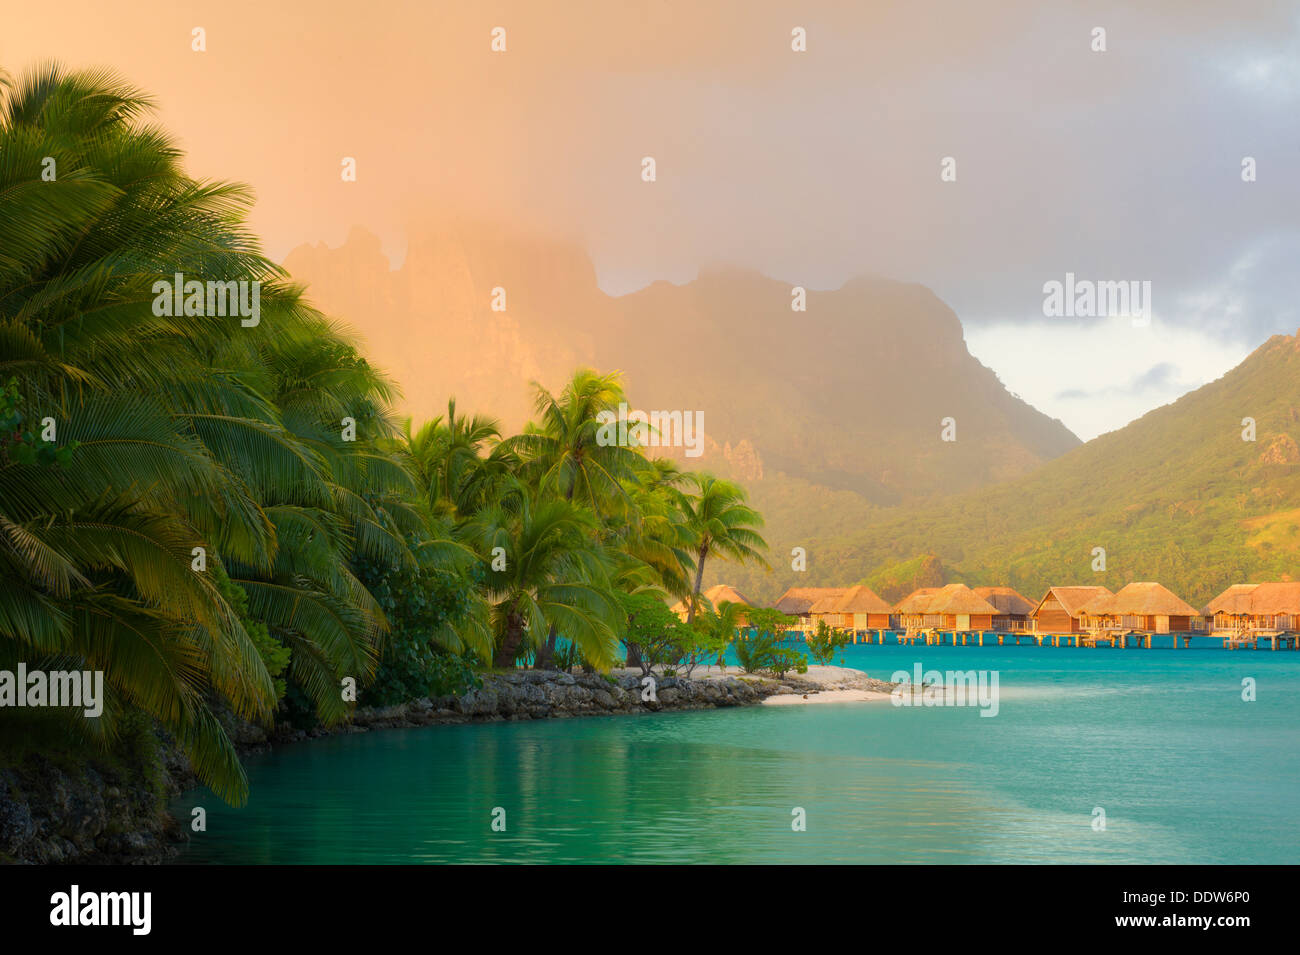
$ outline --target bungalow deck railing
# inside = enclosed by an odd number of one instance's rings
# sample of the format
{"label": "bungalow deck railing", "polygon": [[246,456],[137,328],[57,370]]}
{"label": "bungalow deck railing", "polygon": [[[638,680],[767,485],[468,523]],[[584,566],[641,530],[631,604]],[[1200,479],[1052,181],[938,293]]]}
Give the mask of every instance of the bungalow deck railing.
{"label": "bungalow deck railing", "polygon": [[1081,630],[1092,632],[1101,632],[1145,630],[1145,621],[1142,617],[1134,615],[1125,615],[1118,618],[1111,616],[1105,616],[1095,617],[1084,614],[1079,617]]}
{"label": "bungalow deck railing", "polygon": [[1080,626],[1083,631],[1097,633],[1110,633],[1131,631],[1149,633],[1199,632],[1209,633],[1204,617],[1191,617],[1186,631],[1170,629],[1161,630],[1147,626],[1148,617],[1141,615],[1121,615],[1118,619],[1112,616],[1100,617],[1092,617],[1085,614],[1080,616]]}
{"label": "bungalow deck railing", "polygon": [[904,614],[901,619],[901,627],[906,630],[942,628],[944,619],[942,615],[934,614]]}
{"label": "bungalow deck railing", "polygon": [[1292,632],[1300,629],[1300,614],[1265,614],[1261,615],[1237,616],[1216,615],[1211,632],[1218,634],[1239,634],[1246,635],[1256,632],[1273,631]]}

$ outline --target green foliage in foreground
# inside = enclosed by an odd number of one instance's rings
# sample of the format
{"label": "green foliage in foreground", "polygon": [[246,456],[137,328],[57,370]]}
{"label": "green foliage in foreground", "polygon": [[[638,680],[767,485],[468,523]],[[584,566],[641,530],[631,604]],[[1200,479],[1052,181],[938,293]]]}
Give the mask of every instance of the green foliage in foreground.
{"label": "green foliage in foreground", "polygon": [[[600,418],[626,400],[619,375],[581,369],[556,395],[536,385],[538,422],[507,438],[491,418],[449,412],[416,428],[391,419],[395,387],[362,356],[343,330],[313,309],[245,227],[252,197],[246,187],[187,177],[171,138],[145,121],[152,102],[110,74],[46,67],[13,84],[0,75],[0,668],[103,670],[107,700],[98,720],[67,709],[47,714],[71,744],[111,753],[139,726],[158,724],[180,744],[201,780],[232,803],[247,797],[247,780],[225,727],[229,719],[332,723],[349,718],[353,684],[372,705],[462,690],[474,682],[472,667],[533,659],[543,666],[561,638],[591,666],[609,666],[634,620],[619,595],[638,594],[640,607],[688,598],[698,607],[699,570],[706,558],[761,562],[760,518],[737,485],[647,458],[645,448],[600,442]],[[260,290],[258,314],[229,314],[201,294],[213,282]],[[715,625],[681,631],[679,662],[718,652]],[[174,310],[170,289],[176,274],[200,289]],[[0,737],[23,730],[6,711]]]}
{"label": "green foliage in foreground", "polygon": [[783,630],[797,620],[770,608],[754,608],[747,611],[747,625],[737,636],[733,645],[739,665],[747,674],[766,669],[782,677],[790,670],[802,673],[808,671],[805,657],[797,650],[779,645]]}
{"label": "green foliage in foreground", "polygon": [[[106,73],[66,73],[50,66],[0,90],[0,361],[5,424],[0,471],[0,666],[22,659],[34,668],[103,670],[107,696],[103,717],[91,721],[67,712],[70,732],[107,748],[136,713],[158,720],[180,742],[202,780],[234,802],[247,792],[243,770],[216,713],[267,723],[291,682],[327,723],[347,716],[339,681],[372,677],[387,620],[351,568],[356,558],[409,566],[418,562],[407,541],[429,531],[409,500],[414,483],[384,444],[395,431],[384,410],[393,388],[261,253],[244,224],[251,199],[243,186],[193,181],[180,168],[179,152],[163,132],[141,122],[150,100]],[[180,310],[160,307],[156,284],[168,288],[177,272],[187,281],[241,283],[260,292],[251,325],[196,300]],[[42,422],[37,436],[23,422]]]}
{"label": "green foliage in foreground", "polygon": [[444,635],[471,611],[471,590],[464,579],[437,567],[393,568],[368,560],[359,567],[358,576],[375,598],[392,629],[384,644],[373,681],[363,689],[358,703],[367,706],[388,706],[420,698],[459,694],[480,683],[472,668],[473,654],[452,651]]}
{"label": "green foliage in foreground", "polygon": [[849,638],[846,633],[833,629],[823,620],[819,620],[816,629],[807,637],[807,645],[809,653],[815,662],[821,665],[826,665],[830,664],[838,650],[849,643]]}
{"label": "green foliage in foreground", "polygon": [[277,703],[284,698],[287,690],[287,682],[284,676],[292,656],[289,647],[274,638],[266,624],[248,616],[248,595],[230,579],[223,568],[216,566],[212,572],[219,592],[238,616],[273,683],[274,697]]}
{"label": "green foliage in foreground", "polygon": [[734,646],[739,665],[747,673],[752,673],[762,670],[770,671],[782,678],[790,669],[800,673],[807,672],[808,665],[802,654],[792,648],[782,647],[777,644],[779,636],[769,633],[756,633],[737,640]]}
{"label": "green foliage in foreground", "polygon": [[621,600],[627,621],[623,636],[623,640],[640,661],[643,674],[649,674],[655,665],[674,666],[681,661],[693,642],[693,632],[666,604],[652,593],[623,594]]}

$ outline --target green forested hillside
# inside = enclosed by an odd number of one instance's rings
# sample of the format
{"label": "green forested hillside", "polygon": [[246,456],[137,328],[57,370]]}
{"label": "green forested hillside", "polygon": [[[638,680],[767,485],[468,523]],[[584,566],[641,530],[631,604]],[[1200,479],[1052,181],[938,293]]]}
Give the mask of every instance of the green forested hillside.
{"label": "green forested hillside", "polygon": [[[782,491],[763,482],[753,490],[756,503],[766,509],[775,557],[773,573],[726,568],[732,582],[756,599],[767,599],[791,585],[850,584],[871,576],[882,566],[932,553],[951,568],[951,577],[973,583],[1006,583],[1033,597],[1056,583],[1100,583],[1114,589],[1131,580],[1159,580],[1196,605],[1206,602],[1230,582],[1300,575],[1300,337],[1275,336],[1224,377],[1046,464],[1027,477],[985,489],[898,508],[884,508],[854,514],[846,507],[836,531],[834,513],[818,513],[805,523],[784,519],[790,509],[768,503]],[[807,573],[794,573],[780,557],[798,540],[809,552]],[[1093,548],[1106,549],[1106,571],[1093,571]],[[1242,440],[1244,418],[1255,420],[1256,440]]]}

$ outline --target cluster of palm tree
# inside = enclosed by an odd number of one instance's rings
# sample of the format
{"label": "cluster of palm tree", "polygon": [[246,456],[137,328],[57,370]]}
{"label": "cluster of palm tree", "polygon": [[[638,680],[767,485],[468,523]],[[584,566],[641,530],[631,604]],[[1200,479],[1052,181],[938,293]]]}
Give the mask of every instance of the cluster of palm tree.
{"label": "cluster of palm tree", "polygon": [[396,446],[416,478],[425,510],[440,523],[440,536],[479,556],[485,566],[469,621],[459,629],[462,643],[475,648],[491,647],[494,666],[508,667],[531,655],[535,666],[547,666],[561,637],[573,645],[593,668],[612,664],[628,623],[620,594],[650,594],[686,602],[692,619],[700,605],[704,565],[713,554],[729,559],[762,561],[761,516],[746,504],[743,489],[711,475],[682,471],[669,459],[648,457],[644,448],[600,441],[601,417],[627,400],[618,374],[580,369],[557,394],[534,382],[537,419],[517,435],[504,436],[498,421],[485,417],[459,418],[453,400],[446,414],[413,431],[409,423]]}
{"label": "cluster of palm tree", "polygon": [[[67,715],[71,731],[108,745],[127,715],[145,714],[175,736],[203,781],[231,802],[246,797],[247,780],[218,714],[269,723],[279,702],[271,661],[288,654],[287,677],[327,723],[347,716],[349,680],[364,686],[380,662],[389,621],[358,573],[360,565],[455,574],[468,593],[464,611],[427,638],[449,652],[508,667],[529,656],[543,666],[563,638],[596,667],[612,663],[625,627],[620,593],[687,599],[694,617],[707,559],[761,559],[760,519],[734,485],[598,439],[597,416],[625,399],[618,376],[580,370],[556,396],[537,385],[537,422],[510,437],[491,418],[458,416],[456,406],[419,428],[392,419],[393,386],[260,250],[245,224],[252,197],[243,186],[190,179],[173,140],[145,120],[151,100],[110,74],[49,66],[14,82],[0,72],[0,668],[102,670],[108,697],[100,719]],[[155,284],[179,273],[188,280],[259,283],[261,320],[155,307]]]}
{"label": "cluster of palm tree", "polygon": [[[138,709],[161,721],[186,748],[200,777],[225,796],[239,799],[246,785],[236,754],[212,711],[215,696],[242,718],[267,721],[275,704],[274,687],[248,626],[264,623],[292,653],[290,675],[327,720],[346,715],[340,679],[364,680],[373,669],[385,620],[349,567],[357,553],[396,563],[417,561],[409,541],[424,528],[411,476],[383,443],[396,431],[385,409],[395,390],[265,257],[243,224],[251,197],[242,186],[194,181],[181,170],[179,151],[161,130],[138,122],[150,100],[109,75],[46,68],[0,88],[0,377],[13,396],[9,427],[0,446],[0,664],[31,658],[103,671],[111,694],[102,720],[74,722],[79,732],[110,736],[121,713]],[[239,318],[155,308],[154,284],[178,273],[189,279],[260,283],[260,322],[248,328]],[[222,586],[228,579],[245,595],[242,615]],[[59,459],[29,452],[62,448]]]}

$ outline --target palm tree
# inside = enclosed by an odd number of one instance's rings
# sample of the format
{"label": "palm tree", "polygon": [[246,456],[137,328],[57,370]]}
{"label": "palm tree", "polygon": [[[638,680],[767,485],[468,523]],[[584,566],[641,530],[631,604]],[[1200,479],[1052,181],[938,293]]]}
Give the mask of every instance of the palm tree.
{"label": "palm tree", "polygon": [[[233,803],[246,796],[246,778],[218,715],[268,722],[276,690],[251,629],[264,644],[263,626],[290,654],[288,674],[326,722],[346,717],[339,680],[365,681],[375,669],[389,623],[362,576],[429,571],[470,577],[466,616],[429,639],[511,666],[526,642],[561,631],[597,666],[611,661],[621,614],[613,587],[689,595],[688,573],[696,570],[692,610],[708,554],[746,560],[762,542],[741,493],[694,482],[699,494],[684,494],[681,472],[634,449],[599,442],[599,416],[624,400],[618,376],[580,370],[557,397],[538,388],[539,426],[505,442],[492,418],[462,418],[451,401],[446,418],[403,433],[388,411],[397,389],[362,358],[346,333],[310,307],[282,270],[263,256],[245,224],[251,198],[244,186],[191,180],[167,134],[142,122],[150,100],[107,73],[67,73],[52,65],[0,90],[0,666],[19,662],[104,672],[107,697],[100,721],[74,720],[75,733],[110,746],[130,716],[155,718],[184,746],[201,780]],[[204,281],[260,283],[260,321],[251,325],[201,307],[187,315],[156,308],[155,286],[178,273]],[[57,162],[54,179],[43,177],[46,156]]]}
{"label": "palm tree", "polygon": [[[397,567],[414,568],[418,562],[411,543],[426,537],[424,516],[411,504],[417,485],[396,456],[380,447],[395,432],[384,405],[393,395],[392,386],[360,357],[338,329],[321,328],[319,338],[265,351],[272,375],[264,384],[286,430],[314,461],[325,494],[315,497],[275,481],[257,490],[259,503],[274,527],[278,546],[268,569],[231,560],[232,578],[247,592],[251,611],[293,650],[290,674],[313,701],[321,718],[329,722],[344,718],[347,709],[338,690],[340,678],[350,676],[364,683],[373,673],[386,623],[378,605],[350,568],[357,558],[367,558]],[[354,420],[357,434],[346,438],[340,425],[345,417]]]}
{"label": "palm tree", "polygon": [[695,577],[686,621],[688,625],[693,622],[699,600],[706,560],[712,555],[740,562],[755,561],[766,565],[759,550],[768,546],[756,529],[763,526],[763,519],[757,511],[745,504],[746,494],[739,486],[711,475],[691,473],[688,477],[692,489],[678,495],[678,502],[692,535],[695,554]]}
{"label": "palm tree", "polygon": [[497,641],[494,664],[499,667],[513,667],[526,638],[559,626],[593,665],[606,666],[612,659],[619,608],[609,583],[607,554],[595,539],[590,514],[572,502],[538,493],[518,483],[513,494],[502,502],[485,508],[470,523],[480,552],[493,555],[486,576],[485,588]]}
{"label": "palm tree", "polygon": [[[626,503],[627,493],[623,480],[634,475],[644,458],[630,447],[600,441],[602,414],[614,413],[626,399],[618,373],[601,374],[590,369],[578,369],[557,396],[534,381],[535,408],[542,422],[505,441],[503,448],[521,459],[520,476],[535,486],[561,495],[567,501],[579,501],[591,508],[602,522],[615,501]],[[546,668],[553,656],[559,631],[553,625],[535,657],[535,667]]]}
{"label": "palm tree", "polygon": [[679,506],[680,488],[689,480],[687,475],[666,459],[643,460],[634,478],[626,480],[628,506],[619,525],[609,525],[610,533],[621,551],[650,568],[655,584],[673,598],[684,600],[690,593],[690,574],[696,566],[692,552],[695,536]]}
{"label": "palm tree", "polygon": [[604,501],[624,496],[621,480],[637,469],[642,457],[630,447],[616,443],[603,443],[600,439],[602,413],[614,413],[626,400],[618,373],[601,374],[589,369],[579,369],[557,396],[534,381],[535,405],[541,424],[507,440],[506,444],[525,461],[525,474],[536,479],[538,486],[552,488],[567,500],[581,500],[594,508],[599,516]]}
{"label": "palm tree", "polygon": [[[67,73],[51,65],[0,89],[0,376],[9,429],[0,441],[0,658],[51,661],[103,671],[109,699],[95,733],[108,744],[125,712],[142,712],[162,722],[185,746],[200,778],[225,798],[238,802],[247,791],[243,770],[212,706],[215,698],[241,718],[268,721],[275,696],[268,672],[240,617],[218,586],[226,574],[247,593],[249,618],[266,624],[293,651],[291,673],[328,721],[344,714],[337,683],[343,675],[363,680],[372,668],[386,621],[348,566],[358,553],[401,564],[417,559],[411,543],[425,536],[423,515],[404,500],[415,486],[399,460],[381,446],[394,431],[384,406],[394,391],[260,252],[244,224],[251,197],[242,185],[195,182],[181,171],[179,151],[162,131],[139,123],[150,100],[105,72]],[[169,283],[177,271],[197,279],[260,283],[260,321],[254,325],[201,308],[187,315],[156,308],[155,282]],[[45,418],[57,428],[53,440],[36,437]],[[54,179],[43,178],[46,156],[56,160]],[[357,434],[343,434],[344,418],[353,420]]]}
{"label": "palm tree", "polygon": [[[433,418],[414,431],[410,418],[405,422],[402,447],[411,471],[418,476],[431,512],[457,518],[466,518],[492,498],[499,483],[518,464],[512,454],[500,448],[501,426],[497,419],[477,414],[467,419],[457,414],[455,397],[448,401],[448,415]],[[484,450],[490,446],[492,451],[485,457]]]}
{"label": "palm tree", "polygon": [[740,630],[744,619],[749,608],[743,604],[730,601],[722,601],[715,607],[705,609],[703,617],[695,621],[694,625],[710,638],[717,651],[716,665],[720,668],[725,665],[725,654],[727,645],[731,643]]}

